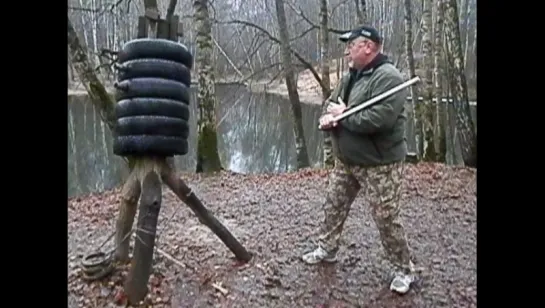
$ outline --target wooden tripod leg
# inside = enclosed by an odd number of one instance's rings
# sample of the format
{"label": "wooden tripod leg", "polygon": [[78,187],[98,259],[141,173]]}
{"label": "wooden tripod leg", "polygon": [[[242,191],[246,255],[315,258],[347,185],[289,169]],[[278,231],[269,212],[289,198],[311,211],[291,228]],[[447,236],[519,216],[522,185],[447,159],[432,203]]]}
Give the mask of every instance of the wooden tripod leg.
{"label": "wooden tripod leg", "polygon": [[159,177],[155,171],[149,171],[142,181],[142,192],[140,200],[140,211],[138,217],[135,246],[130,271],[125,286],[125,290],[130,304],[136,305],[145,298],[147,291],[147,284],[151,273],[155,242],[158,218],[162,200],[162,185]]}
{"label": "wooden tripod leg", "polygon": [[126,235],[131,231],[133,224],[137,208],[137,203],[139,199],[141,190],[140,185],[135,172],[131,171],[122,189],[122,197],[118,219],[116,223],[116,231],[115,240],[116,248],[115,259],[124,262],[129,261],[129,252],[130,236]]}
{"label": "wooden tripod leg", "polygon": [[198,198],[184,182],[181,178],[177,177],[171,169],[168,169],[162,176],[164,182],[182,201],[188,205],[198,218],[200,222],[209,227],[234,254],[238,260],[247,262],[251,260],[251,255],[223,224],[216,219],[213,214],[209,212]]}

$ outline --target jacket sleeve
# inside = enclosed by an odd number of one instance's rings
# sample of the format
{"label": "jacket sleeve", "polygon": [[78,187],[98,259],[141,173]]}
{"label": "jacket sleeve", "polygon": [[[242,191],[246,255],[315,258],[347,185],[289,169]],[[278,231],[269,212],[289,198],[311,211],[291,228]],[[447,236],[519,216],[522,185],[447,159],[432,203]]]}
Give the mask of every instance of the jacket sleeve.
{"label": "jacket sleeve", "polygon": [[[366,109],[357,112],[340,121],[340,124],[345,128],[356,133],[367,134],[371,134],[383,131],[392,127],[403,109],[408,90],[404,89],[378,102],[374,105]],[[371,98],[381,94],[403,83],[402,77],[394,75],[381,71],[370,83]],[[358,103],[363,103],[363,101]]]}

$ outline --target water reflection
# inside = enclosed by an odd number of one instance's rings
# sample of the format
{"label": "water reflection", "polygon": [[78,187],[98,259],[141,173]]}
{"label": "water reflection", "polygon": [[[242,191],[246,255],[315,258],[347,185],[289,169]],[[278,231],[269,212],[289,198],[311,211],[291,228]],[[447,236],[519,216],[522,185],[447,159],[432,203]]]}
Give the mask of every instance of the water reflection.
{"label": "water reflection", "polygon": [[[241,86],[218,86],[218,95],[222,100],[218,107],[218,114],[223,115],[218,121],[219,144],[223,165],[232,171],[244,173],[273,172],[282,172],[296,169],[296,154],[293,131],[293,124],[289,102],[285,99],[273,94],[251,93]],[[319,110],[316,106],[302,105],[302,111],[304,131],[311,164],[319,163],[322,156],[320,149],[322,141],[316,126]]]}
{"label": "water reflection", "polygon": [[[220,100],[218,106],[218,143],[222,165],[227,169],[240,173],[283,172],[296,169],[296,151],[294,141],[292,113],[288,100],[275,94],[261,93],[251,93],[243,85],[229,84],[216,86],[217,96]],[[87,95],[69,95],[68,100],[68,192],[70,196],[109,189],[121,183],[128,173],[122,159],[113,155],[111,134],[90,102]],[[302,109],[303,125],[310,162],[312,166],[320,166],[322,159],[322,132],[317,129],[320,106],[303,104]],[[186,156],[176,156],[175,161],[178,169],[182,171],[194,171],[196,167],[197,121],[196,90],[193,87],[190,108],[190,149]],[[449,156],[449,163],[461,163],[459,145],[454,154]],[[416,148],[412,129],[408,134],[409,148]]]}
{"label": "water reflection", "polygon": [[73,195],[112,188],[118,184],[126,173],[125,167],[121,159],[113,155],[112,151],[111,136],[109,130],[102,122],[90,103],[83,103],[87,98],[87,96],[74,96],[69,100],[68,109],[68,159],[67,163],[68,167],[68,189],[69,195]]}

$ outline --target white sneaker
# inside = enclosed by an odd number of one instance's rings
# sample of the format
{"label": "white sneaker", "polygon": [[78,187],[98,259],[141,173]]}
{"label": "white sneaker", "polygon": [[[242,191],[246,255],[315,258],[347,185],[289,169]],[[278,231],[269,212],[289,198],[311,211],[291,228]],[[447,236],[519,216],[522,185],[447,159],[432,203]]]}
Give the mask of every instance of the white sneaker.
{"label": "white sneaker", "polygon": [[312,251],[303,255],[302,258],[303,261],[308,264],[316,264],[322,262],[322,261],[332,263],[337,261],[336,258],[336,253],[329,253],[321,247],[319,245],[319,247]]}
{"label": "white sneaker", "polygon": [[412,283],[416,280],[416,268],[411,260],[409,267],[409,272],[408,274],[404,271],[399,270],[394,273],[394,277],[390,285],[390,290],[402,294],[404,294],[408,292]]}
{"label": "white sneaker", "polygon": [[396,274],[392,281],[390,285],[390,290],[401,294],[404,294],[408,292],[412,283],[415,281],[415,275],[411,274],[407,274],[399,273],[397,274]]}

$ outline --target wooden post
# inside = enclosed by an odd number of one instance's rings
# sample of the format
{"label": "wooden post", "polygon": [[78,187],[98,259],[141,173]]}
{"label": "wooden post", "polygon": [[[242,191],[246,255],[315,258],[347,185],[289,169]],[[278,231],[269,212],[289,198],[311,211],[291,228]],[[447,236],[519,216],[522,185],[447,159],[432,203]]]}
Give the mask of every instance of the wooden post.
{"label": "wooden post", "polygon": [[130,272],[125,287],[129,302],[135,304],[140,302],[145,296],[147,292],[147,283],[151,272],[155,241],[157,225],[162,198],[162,190],[160,178],[155,172],[151,170],[145,176],[142,182],[142,193],[140,203],[140,210],[138,220],[138,229],[136,232],[136,238],[134,250],[134,256]]}
{"label": "wooden post", "polygon": [[148,28],[147,21],[146,17],[142,16],[139,16],[138,19],[137,38],[144,38],[148,36],[148,31],[147,33]]}
{"label": "wooden post", "polygon": [[[129,253],[129,241],[127,235],[132,228],[138,200],[140,197],[140,210],[137,224],[136,241],[130,270],[125,285],[125,292],[131,305],[137,305],[144,299],[147,293],[147,284],[151,272],[157,225],[162,199],[162,181],[182,200],[187,204],[201,222],[210,228],[234,254],[238,260],[247,262],[251,259],[251,255],[233,235],[207,209],[181,178],[177,176],[172,158],[160,157],[141,157],[132,159],[133,165],[129,176],[124,186],[120,211],[116,226],[116,259],[127,262]],[[156,0],[145,0],[146,11],[145,16],[140,16],[138,26],[138,37],[162,38],[177,41],[181,33],[179,17],[175,15],[171,20],[167,21],[160,19],[156,6]],[[149,7],[150,3],[156,7]]]}
{"label": "wooden post", "polygon": [[116,259],[122,262],[126,262],[129,261],[129,234],[132,228],[136,211],[136,206],[141,193],[141,189],[139,181],[137,178],[136,173],[132,172],[127,179],[122,190],[122,197],[118,219],[116,225],[116,235],[115,239],[116,245],[116,251],[115,255]]}
{"label": "wooden post", "polygon": [[181,26],[182,28],[182,25],[179,21],[179,16],[175,14],[169,22],[169,39],[174,41],[178,41],[178,36],[182,36],[183,32]]}
{"label": "wooden post", "polygon": [[[139,219],[138,219],[135,245],[134,252],[128,276],[125,285],[125,291],[130,304],[137,305],[144,299],[148,291],[147,285],[151,271],[154,248],[156,233],[156,227],[159,215],[161,205],[162,185],[160,177],[157,173],[160,167],[157,165],[157,161],[151,158],[144,157],[135,159],[135,164],[128,179],[136,179],[141,186],[141,198]],[[158,15],[156,7],[154,8],[146,7],[146,14],[145,14],[147,33],[149,38],[156,38],[157,32],[157,21]],[[122,230],[117,229],[117,239]],[[123,252],[118,249],[119,255]],[[149,1],[145,1],[147,7]]]}
{"label": "wooden post", "polygon": [[157,38],[165,39],[169,39],[170,38],[169,33],[170,29],[169,28],[170,24],[165,20],[164,19],[160,19],[157,24]]}
{"label": "wooden post", "polygon": [[[142,184],[141,191],[141,197],[137,236],[131,267],[125,286],[125,290],[131,304],[135,304],[144,299],[147,292],[146,287],[151,269],[151,261],[145,261],[149,256],[153,255],[154,243],[151,238],[155,239],[156,233],[156,226],[161,204],[160,199],[157,198],[157,190],[161,191],[161,184],[159,178],[194,212],[200,222],[208,226],[233,253],[238,260],[246,262],[251,260],[251,255],[223,224],[216,219],[213,214],[209,212],[199,199],[176,173],[173,158],[139,158],[136,162],[129,178],[136,177],[137,181]],[[140,217],[147,213],[146,219]],[[119,228],[118,234],[122,232]],[[140,235],[145,233],[145,237]]]}

